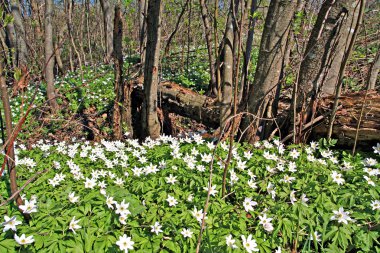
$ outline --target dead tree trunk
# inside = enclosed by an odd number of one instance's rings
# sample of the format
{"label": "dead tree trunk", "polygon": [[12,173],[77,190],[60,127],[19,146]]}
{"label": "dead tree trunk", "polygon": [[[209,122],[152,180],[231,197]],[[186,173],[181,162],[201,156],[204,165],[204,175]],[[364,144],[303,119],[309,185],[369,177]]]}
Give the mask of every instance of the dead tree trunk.
{"label": "dead tree trunk", "polygon": [[[254,115],[254,118],[248,116],[244,117],[241,126],[241,130],[247,130],[244,134],[243,138],[249,142],[255,141],[257,132],[262,118],[267,110],[268,105],[275,95],[275,89],[278,84],[287,40],[291,24],[292,19],[294,15],[296,5],[296,1],[284,0],[271,0],[266,19],[260,47],[259,56],[254,82],[249,91],[248,107],[247,109],[250,114]],[[252,125],[250,119],[253,119]]]}
{"label": "dead tree trunk", "polygon": [[53,10],[53,0],[45,0],[45,72],[45,80],[47,84],[46,93],[47,91],[47,96],[52,112],[56,112],[58,105],[56,100],[56,96],[54,84],[54,64],[55,56],[54,58],[53,35],[53,28],[52,24]]}
{"label": "dead tree trunk", "polygon": [[[164,114],[173,113],[192,119],[209,127],[215,129],[219,127],[220,112],[217,100],[213,98],[199,94],[191,90],[171,82],[161,82],[158,87],[157,94],[159,94],[159,99],[158,103]],[[334,122],[333,137],[338,138],[341,144],[353,145],[357,124],[357,120],[360,116],[362,103],[356,103],[363,98],[365,92],[353,93],[345,94],[340,97],[340,106],[336,114],[336,121]],[[359,132],[359,141],[369,142],[373,143],[380,142],[380,95],[374,91],[370,91],[367,95],[367,101],[364,107],[362,122]],[[334,96],[328,96],[318,102],[318,107],[321,114],[317,116],[315,123],[309,125],[308,129],[313,129],[313,134],[320,137],[326,136],[328,128],[326,121],[327,117],[322,115],[326,115],[331,111],[331,106],[334,102]],[[134,99],[143,100],[144,95],[143,84],[143,80],[137,79],[127,83],[126,86],[133,87]],[[282,115],[289,112],[290,105],[290,101],[282,101],[279,105],[279,113]],[[287,118],[283,116],[279,118]]]}
{"label": "dead tree trunk", "polygon": [[145,62],[144,75],[144,99],[142,111],[142,123],[143,137],[157,138],[160,134],[160,125],[157,114],[157,98],[158,76],[158,70],[160,54],[161,34],[161,0],[148,0],[147,25],[147,41]]}
{"label": "dead tree trunk", "polygon": [[122,139],[123,135],[123,125],[122,110],[123,110],[122,106],[124,103],[123,70],[123,58],[122,49],[123,27],[123,19],[119,4],[116,4],[115,7],[114,32],[113,36],[114,42],[113,46],[114,50],[113,54],[114,58],[114,69],[115,81],[114,85],[115,97],[113,109],[113,131],[115,139]]}
{"label": "dead tree trunk", "polygon": [[103,12],[104,30],[106,50],[105,62],[109,62],[112,57],[113,49],[113,24],[114,10],[113,6],[112,1],[108,0],[100,0],[101,7]]}

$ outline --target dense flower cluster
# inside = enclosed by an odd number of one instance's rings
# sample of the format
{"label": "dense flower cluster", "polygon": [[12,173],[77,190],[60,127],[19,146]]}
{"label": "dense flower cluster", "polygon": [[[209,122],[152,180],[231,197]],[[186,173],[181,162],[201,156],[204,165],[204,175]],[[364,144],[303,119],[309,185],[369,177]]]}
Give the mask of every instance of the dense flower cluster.
{"label": "dense flower cluster", "polygon": [[[23,220],[14,207],[1,207],[0,212],[4,220],[0,243],[0,251],[2,246],[2,238],[12,241],[35,252],[47,247],[58,249],[73,249],[78,242],[88,249],[102,249],[117,248],[125,252],[137,249],[147,249],[155,252],[162,248],[177,252],[194,251],[202,222],[206,228],[204,235],[205,247],[215,247],[215,252],[238,249],[248,252],[280,252],[291,248],[294,243],[292,235],[298,234],[298,245],[316,247],[312,241],[325,242],[321,247],[338,247],[345,250],[351,240],[350,247],[355,247],[363,241],[355,233],[366,226],[375,227],[380,219],[380,191],[379,184],[380,166],[375,157],[379,152],[379,145],[374,148],[374,156],[366,158],[358,156],[343,155],[314,142],[305,147],[293,146],[286,148],[279,140],[258,142],[252,146],[244,147],[237,144],[233,146],[231,163],[227,169],[227,196],[222,198],[222,178],[230,146],[227,142],[216,143],[205,140],[195,133],[192,137],[178,138],[163,136],[156,140],[147,139],[141,144],[135,140],[92,143],[86,141],[74,143],[39,141],[31,152],[23,147],[18,148],[16,160],[20,175],[26,179],[38,170],[49,169],[47,173],[37,180],[23,196],[23,205],[19,206],[21,212],[32,216],[29,225]],[[205,200],[210,194],[210,206],[205,211]],[[213,171],[211,185],[208,178],[211,167]],[[6,191],[6,185],[0,185],[0,191]],[[51,233],[48,238],[43,237],[44,233]]]}

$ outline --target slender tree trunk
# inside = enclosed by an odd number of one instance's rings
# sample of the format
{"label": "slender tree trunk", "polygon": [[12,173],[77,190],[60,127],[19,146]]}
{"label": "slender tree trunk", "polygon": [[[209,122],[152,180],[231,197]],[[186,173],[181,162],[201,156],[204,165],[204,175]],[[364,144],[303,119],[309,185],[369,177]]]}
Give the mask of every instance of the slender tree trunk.
{"label": "slender tree trunk", "polygon": [[47,96],[52,112],[56,112],[58,105],[56,101],[56,96],[54,84],[54,64],[55,56],[54,58],[53,35],[53,28],[52,24],[53,12],[53,0],[45,0],[45,80],[47,84]]}
{"label": "slender tree trunk", "polygon": [[7,65],[12,66],[12,56],[7,44],[7,40],[5,31],[3,30],[5,29],[1,29],[0,32],[0,37],[1,45],[4,51],[3,53],[5,57],[4,58],[6,59],[6,63]]}
{"label": "slender tree trunk", "polygon": [[75,43],[73,32],[73,27],[72,18],[73,10],[74,0],[67,0],[67,22],[68,32],[71,44],[71,47],[74,51],[78,59],[79,64],[79,68],[81,75],[82,81],[83,79],[83,74],[82,63],[82,59],[80,54]]}
{"label": "slender tree trunk", "polygon": [[11,8],[13,19],[14,17],[14,22],[16,34],[18,58],[17,61],[19,68],[20,68],[27,65],[28,53],[28,51],[26,41],[26,35],[23,21],[20,10],[20,5],[18,1],[19,0],[11,0]]}
{"label": "slender tree trunk", "polygon": [[112,57],[113,49],[113,25],[114,9],[113,4],[111,0],[100,0],[100,2],[103,13],[104,28],[106,51],[105,62],[109,62]]}
{"label": "slender tree trunk", "polygon": [[84,48],[84,42],[85,30],[85,15],[86,9],[85,4],[85,0],[83,0],[82,3],[82,8],[80,18],[80,26],[78,40],[79,38],[80,51],[83,61],[86,67],[86,56]]}
{"label": "slender tree trunk", "polygon": [[216,85],[215,61],[213,52],[212,41],[212,30],[208,16],[209,15],[205,0],[200,0],[201,13],[202,17],[203,24],[206,43],[208,55],[209,67],[210,80],[209,89],[212,95],[216,96],[218,92],[218,88]]}
{"label": "slender tree trunk", "polygon": [[58,68],[62,75],[64,72],[64,68],[63,63],[61,57],[61,48],[62,40],[64,29],[65,28],[60,29],[60,30],[58,34],[57,39],[54,43],[54,50],[55,58]]}
{"label": "slender tree trunk", "polygon": [[37,24],[34,27],[35,36],[38,38],[40,38],[43,36],[42,27],[42,19],[40,11],[40,6],[39,8],[38,1],[36,0],[30,0],[30,4],[32,11],[32,18],[33,20],[37,20]]}
{"label": "slender tree trunk", "polygon": [[72,49],[71,44],[69,47],[69,55],[70,71],[73,72],[74,72],[75,69],[74,64]]}
{"label": "slender tree trunk", "polygon": [[140,16],[139,22],[140,26],[139,33],[140,40],[139,43],[141,58],[141,67],[140,72],[142,73],[146,72],[144,70],[146,54],[147,34],[147,17],[148,0],[139,0],[140,5],[139,9],[140,7],[139,18]]}
{"label": "slender tree trunk", "polygon": [[157,138],[160,134],[160,125],[157,113],[157,97],[158,75],[158,70],[160,54],[161,34],[161,0],[148,0],[147,31],[147,42],[144,75],[144,100],[142,117],[143,137],[149,136],[152,138]]}
{"label": "slender tree trunk", "polygon": [[[107,55],[107,49],[105,43],[105,37],[104,33],[105,29],[104,24],[104,19],[103,22],[99,22],[100,39],[100,46],[103,52],[103,59],[104,58],[105,58],[104,56]],[[97,14],[98,16],[102,15],[101,7],[98,9],[97,7]]]}
{"label": "slender tree trunk", "polygon": [[246,50],[244,54],[244,59],[242,71],[241,87],[239,91],[239,101],[242,101],[242,99],[247,102],[248,98],[249,85],[248,78],[248,74],[251,56],[254,38],[255,29],[256,21],[257,20],[254,14],[257,9],[257,0],[252,0],[249,15],[249,20],[248,33],[246,45]]}
{"label": "slender tree trunk", "polygon": [[[0,61],[0,86],[1,96],[3,107],[5,119],[7,139],[8,140],[11,138],[13,129],[12,125],[12,121],[11,110],[9,99],[6,82],[3,64],[2,58]],[[9,154],[7,159],[8,171],[10,179],[10,183],[11,193],[14,194],[18,190],[17,181],[17,177],[15,164],[15,160],[14,147],[13,143],[9,143],[6,147],[6,152]],[[21,196],[17,195],[15,199],[18,206],[22,204]]]}
{"label": "slender tree trunk", "polygon": [[221,100],[221,93],[222,95],[221,87],[220,82],[221,84],[220,62],[220,57],[218,45],[219,45],[218,34],[218,14],[219,4],[219,0],[214,0],[214,15],[213,19],[214,41],[214,53],[216,61],[215,64],[215,78],[217,90],[217,96],[218,100]]}
{"label": "slender tree trunk", "polygon": [[376,55],[374,60],[371,65],[368,75],[367,81],[368,89],[375,89],[376,85],[376,80],[377,82],[380,66],[380,50],[379,50]]}
{"label": "slender tree trunk", "polygon": [[85,0],[86,10],[86,30],[87,38],[88,48],[88,52],[90,56],[90,63],[92,64],[94,63],[92,51],[91,35],[90,26],[90,16],[91,12],[90,7],[90,0]]}
{"label": "slender tree trunk", "polygon": [[9,51],[12,64],[14,70],[17,66],[17,57],[18,59],[17,53],[18,53],[16,49],[17,44],[16,37],[15,28],[12,22],[10,23],[8,23],[6,27],[6,40]]}
{"label": "slender tree trunk", "polygon": [[114,30],[113,38],[114,42],[113,46],[114,50],[113,54],[114,60],[114,66],[115,84],[114,82],[115,99],[113,109],[113,130],[115,138],[121,140],[123,137],[123,130],[122,105],[124,104],[123,69],[122,38],[123,40],[123,18],[121,10],[119,4],[116,4],[115,7]]}
{"label": "slender tree trunk", "polygon": [[251,116],[244,117],[241,126],[242,131],[246,130],[243,137],[246,141],[253,142],[256,140],[256,136],[260,123],[264,121],[260,120],[264,116],[268,106],[275,95],[275,91],[279,81],[286,44],[292,20],[296,7],[296,2],[289,0],[271,0],[266,19],[260,47],[258,62],[253,84],[250,88],[249,92],[248,107],[248,112],[254,115],[253,123],[250,122]]}
{"label": "slender tree trunk", "polygon": [[185,13],[187,8],[190,1],[191,0],[186,0],[186,1],[183,6],[179,16],[176,23],[175,27],[173,31],[170,35],[168,39],[166,44],[164,53],[166,57],[168,55],[170,50],[170,46],[171,42],[178,30],[183,16]]}
{"label": "slender tree trunk", "polygon": [[223,129],[229,116],[231,116],[231,111],[233,78],[234,60],[234,29],[235,25],[234,24],[235,20],[233,18],[233,5],[235,4],[235,0],[231,0],[230,8],[227,20],[225,33],[224,37],[223,50],[222,57],[223,55],[222,68],[222,97],[220,103],[220,125],[221,129]]}

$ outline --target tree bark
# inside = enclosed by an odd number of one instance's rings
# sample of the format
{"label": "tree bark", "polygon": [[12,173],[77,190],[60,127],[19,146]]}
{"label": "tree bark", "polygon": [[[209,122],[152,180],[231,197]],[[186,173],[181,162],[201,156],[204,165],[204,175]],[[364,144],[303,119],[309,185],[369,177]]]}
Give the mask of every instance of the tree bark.
{"label": "tree bark", "polygon": [[113,4],[111,0],[100,0],[101,7],[103,12],[104,30],[106,50],[105,62],[108,63],[112,57],[113,49],[113,25],[114,9]]}
{"label": "tree bark", "polygon": [[322,86],[320,91],[324,94],[334,94],[339,78],[339,70],[343,60],[345,52],[347,51],[347,47],[352,37],[354,29],[358,20],[359,10],[359,0],[337,0],[333,8],[337,8],[342,11],[346,11],[347,15],[346,20],[342,23],[341,28],[338,34],[339,38],[336,44],[335,51],[332,56],[330,69],[326,75],[325,82],[321,84]]}
{"label": "tree bark", "polygon": [[252,0],[249,15],[248,36],[247,35],[246,49],[244,54],[244,58],[242,70],[242,76],[240,88],[239,93],[239,100],[237,101],[248,101],[248,94],[249,88],[248,77],[248,73],[250,62],[253,44],[255,30],[256,20],[257,20],[254,14],[257,9],[257,0]]}
{"label": "tree bark", "polygon": [[231,0],[231,2],[227,20],[224,38],[222,58],[222,66],[221,70],[222,84],[222,94],[220,104],[220,125],[223,130],[227,120],[231,115],[233,84],[234,57],[234,41],[235,21],[233,15],[233,5],[235,4],[235,0]]}
{"label": "tree bark", "polygon": [[74,5],[74,0],[67,0],[67,4],[66,8],[67,14],[66,12],[67,18],[67,24],[68,32],[71,44],[71,46],[75,53],[77,57],[79,64],[79,70],[81,75],[82,81],[83,79],[82,58],[78,50],[74,39],[73,30],[73,26],[72,17]]}
{"label": "tree bark", "polygon": [[14,69],[17,67],[17,53],[18,53],[16,49],[17,43],[16,38],[16,34],[14,25],[11,21],[11,23],[8,23],[6,27],[6,40],[10,56],[12,64]]}
{"label": "tree bark", "polygon": [[378,50],[378,51],[373,62],[372,62],[368,75],[367,81],[368,89],[375,89],[376,85],[376,80],[377,82],[380,66],[380,50]]}
{"label": "tree bark", "polygon": [[[307,107],[308,99],[311,98],[315,98],[316,94],[325,86],[326,76],[328,79],[328,73],[337,71],[332,75],[336,76],[339,71],[339,64],[336,70],[336,63],[333,70],[332,65],[335,57],[340,57],[342,53],[337,51],[340,50],[345,52],[344,47],[342,49],[342,43],[347,44],[347,34],[342,30],[350,28],[349,15],[353,15],[352,5],[358,0],[326,0],[319,11],[316,23],[312,31],[307,44],[303,62],[301,64],[299,75],[298,85],[299,89],[298,94],[298,112],[302,111],[307,111],[311,108],[301,108],[302,106]],[[333,93],[336,83],[335,83],[329,88],[329,92]],[[336,61],[341,63],[341,59]],[[324,91],[328,91],[326,87]]]}
{"label": "tree bark", "polygon": [[113,46],[114,50],[113,54],[114,60],[114,71],[115,81],[114,85],[115,97],[113,109],[113,129],[114,137],[120,141],[123,137],[123,129],[122,106],[124,103],[124,98],[123,75],[123,57],[122,50],[123,28],[123,18],[121,10],[119,4],[115,4],[114,32],[113,37],[114,41]]}
{"label": "tree bark", "polygon": [[47,84],[47,96],[52,112],[56,112],[58,105],[56,100],[56,96],[54,84],[54,64],[55,56],[54,58],[53,35],[53,28],[52,24],[53,8],[53,0],[45,0],[45,72],[45,80]]}
{"label": "tree bark", "polygon": [[147,0],[139,0],[139,51],[141,56],[140,59],[141,66],[140,73],[144,73],[145,60],[146,52],[146,38],[147,40],[146,30],[147,26],[146,19],[148,5]]}
{"label": "tree bark", "polygon": [[216,81],[215,62],[212,45],[212,30],[208,16],[209,15],[205,0],[200,0],[201,13],[203,24],[206,43],[208,55],[209,67],[210,80],[209,89],[212,95],[216,96],[218,92],[217,82]]}
{"label": "tree bark", "polygon": [[55,59],[59,70],[61,74],[64,74],[64,66],[61,58],[61,54],[62,40],[64,35],[64,31],[66,27],[64,26],[62,26],[58,33],[57,38],[57,39],[54,43],[54,47]]}
{"label": "tree bark", "polygon": [[82,0],[81,9],[82,7],[80,18],[80,26],[78,40],[80,48],[81,57],[85,66],[87,65],[86,56],[84,48],[84,40],[85,30],[84,32],[85,26],[85,15],[86,9],[85,4],[85,0]]}
{"label": "tree bark", "polygon": [[249,113],[254,115],[253,124],[250,123],[251,116],[245,116],[240,127],[243,130],[247,129],[243,137],[247,142],[255,142],[257,132],[262,118],[267,109],[269,102],[274,98],[276,85],[278,85],[283,59],[285,52],[286,42],[297,3],[295,1],[285,0],[272,0],[270,4],[265,22],[260,48],[257,67],[253,84],[250,88],[249,92],[248,107],[247,109]]}
{"label": "tree bark", "polygon": [[157,97],[158,75],[158,70],[160,54],[161,34],[161,0],[148,0],[147,31],[147,42],[144,73],[144,97],[142,119],[143,137],[147,137],[149,136],[154,139],[160,136],[160,126],[157,114]]}
{"label": "tree bark", "polygon": [[88,52],[90,56],[90,63],[91,65],[94,63],[92,50],[92,46],[90,26],[90,12],[91,14],[90,7],[90,0],[85,0],[86,16],[86,28],[87,40]]}
{"label": "tree bark", "polygon": [[[216,99],[197,93],[190,89],[185,88],[182,86],[172,82],[161,82],[158,86],[157,95],[159,95],[158,99],[158,103],[163,110],[171,113],[175,113],[184,117],[188,117],[209,127],[216,128],[219,126],[219,116],[220,114],[219,107]],[[141,78],[128,82],[126,86],[133,87],[134,97],[136,99],[143,100],[144,96],[145,88],[143,89],[144,80]]]}
{"label": "tree bark", "polygon": [[[164,114],[169,113],[174,113],[191,119],[203,124],[208,127],[215,129],[219,127],[219,123],[220,113],[218,104],[216,99],[203,95],[197,93],[172,82],[161,82],[158,87],[157,94],[160,94],[158,103]],[[336,114],[336,121],[334,122],[333,137],[339,139],[341,144],[353,145],[357,123],[357,120],[360,116],[362,103],[356,103],[363,98],[365,92],[343,94],[340,99],[340,106]],[[367,96],[367,101],[364,107],[363,118],[359,132],[359,141],[368,141],[376,143],[380,141],[380,94],[374,91],[370,91]],[[143,83],[143,79],[136,79],[129,82],[126,86],[133,87],[134,97],[136,99],[143,100],[144,94]],[[334,102],[334,96],[328,96],[318,101],[318,108],[322,115],[326,115],[331,111],[331,106]],[[314,134],[319,137],[326,136],[327,131],[326,116],[325,120],[320,121],[312,127]],[[290,101],[281,101],[279,105],[280,114],[288,113],[290,106]],[[280,120],[278,123],[283,124]]]}
{"label": "tree bark", "polygon": [[18,1],[19,0],[11,0],[11,9],[14,20],[14,22],[16,34],[18,57],[17,62],[18,67],[20,68],[27,65],[28,53],[28,51],[26,41],[26,35],[23,21],[20,10],[20,5]]}

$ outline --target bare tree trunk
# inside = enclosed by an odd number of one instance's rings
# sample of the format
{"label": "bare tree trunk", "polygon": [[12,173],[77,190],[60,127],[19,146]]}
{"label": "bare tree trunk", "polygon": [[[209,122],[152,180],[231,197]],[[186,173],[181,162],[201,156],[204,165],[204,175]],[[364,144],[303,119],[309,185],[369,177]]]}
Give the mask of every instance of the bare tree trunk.
{"label": "bare tree trunk", "polygon": [[[105,43],[105,37],[104,33],[105,29],[104,24],[104,20],[103,22],[99,22],[100,39],[100,46],[103,52],[103,59],[104,57],[107,53],[107,51]],[[96,8],[97,14],[98,15],[100,16],[102,14],[101,7],[98,8],[100,9]]]}
{"label": "bare tree trunk", "polygon": [[42,16],[40,12],[40,8],[37,0],[30,0],[30,4],[32,11],[32,18],[33,20],[37,20],[37,24],[34,28],[34,31],[37,38],[40,37],[42,37],[43,32],[42,31]]}
{"label": "bare tree trunk", "polygon": [[75,53],[78,59],[79,64],[79,68],[81,75],[82,80],[83,80],[83,76],[82,61],[81,56],[76,46],[73,33],[72,15],[74,2],[73,0],[67,0],[67,21],[68,33],[70,38],[71,46]]}
{"label": "bare tree trunk", "polygon": [[74,64],[73,57],[72,48],[73,47],[69,46],[69,55],[70,71],[73,72],[74,72],[75,69]]}
{"label": "bare tree trunk", "polygon": [[88,52],[90,56],[90,63],[92,64],[94,63],[92,51],[91,35],[90,26],[90,13],[91,15],[90,8],[90,0],[85,0],[86,10],[86,30],[87,38],[88,48]]}
{"label": "bare tree trunk", "polygon": [[157,113],[157,97],[158,75],[158,70],[160,54],[161,30],[161,0],[148,0],[147,31],[147,42],[144,75],[144,99],[142,117],[143,137],[149,136],[152,138],[157,138],[160,134],[160,125]]}
{"label": "bare tree trunk", "polygon": [[63,73],[64,75],[64,66],[61,58],[61,54],[62,40],[64,35],[64,31],[66,28],[66,26],[62,26],[58,33],[57,38],[57,39],[54,43],[54,48],[55,58],[58,68],[62,75]]}
{"label": "bare tree trunk", "polygon": [[201,13],[203,22],[204,31],[206,42],[207,49],[208,53],[209,67],[210,80],[209,89],[212,95],[216,96],[218,92],[218,88],[216,85],[216,77],[215,66],[215,62],[212,45],[212,30],[208,16],[209,15],[205,0],[200,0]]}
{"label": "bare tree trunk", "polygon": [[45,0],[45,80],[47,84],[47,96],[52,112],[56,112],[58,105],[56,101],[56,95],[54,85],[54,60],[53,33],[52,19],[53,15],[53,0]]}
{"label": "bare tree trunk", "polygon": [[341,11],[346,10],[347,14],[346,20],[342,23],[340,31],[337,35],[339,38],[336,44],[333,54],[331,58],[331,63],[330,70],[327,72],[324,83],[321,84],[321,92],[325,94],[334,94],[339,78],[339,70],[342,63],[347,46],[352,37],[353,30],[358,20],[359,9],[358,0],[337,0],[335,4],[336,7],[340,8]]}
{"label": "bare tree trunk", "polygon": [[222,64],[222,95],[220,103],[220,127],[223,129],[229,116],[231,115],[232,91],[233,80],[234,58],[234,45],[233,47],[234,41],[234,29],[235,25],[234,24],[235,20],[233,18],[233,5],[235,4],[235,0],[231,0],[231,2],[227,20],[223,46],[223,51],[222,55],[223,59]]}
{"label": "bare tree trunk", "polygon": [[8,23],[6,27],[6,40],[10,55],[13,68],[14,70],[17,66],[17,57],[18,59],[16,47],[17,45],[16,37],[15,28],[12,22],[10,23]]}
{"label": "bare tree trunk", "polygon": [[[326,82],[328,78],[339,75],[339,71],[343,57],[346,53],[346,48],[352,36],[351,31],[355,26],[357,21],[352,16],[359,10],[355,10],[358,5],[358,0],[326,0],[322,5],[307,44],[303,60],[301,63],[298,80],[298,84],[296,108],[296,121],[297,123],[296,132],[302,130],[302,124],[310,120],[313,116],[315,112],[315,105],[317,97],[321,90],[326,86],[325,91],[332,94],[339,81],[334,77],[335,83],[329,82],[330,87],[327,87]],[[335,65],[334,61],[338,61],[339,65]],[[296,136],[300,135],[296,133]]]}
{"label": "bare tree trunk", "polygon": [[378,75],[380,67],[380,50],[379,50],[376,55],[374,60],[371,65],[368,75],[367,81],[368,89],[375,89],[376,85],[376,82],[378,78]]}
{"label": "bare tree trunk", "polygon": [[80,51],[83,61],[86,67],[86,55],[84,49],[84,41],[83,43],[85,32],[84,33],[85,23],[85,15],[86,9],[84,0],[82,2],[82,8],[80,18],[80,25],[79,34],[78,38],[80,47]]}
{"label": "bare tree trunk", "polygon": [[27,64],[28,55],[28,51],[26,41],[26,37],[25,30],[20,10],[20,5],[18,1],[19,0],[11,0],[11,7],[12,15],[14,19],[14,22],[16,34],[18,57],[17,62],[19,67],[26,66]]}
{"label": "bare tree trunk", "polygon": [[241,125],[242,129],[243,130],[247,129],[243,137],[246,141],[253,142],[256,140],[256,135],[262,118],[266,111],[270,101],[275,97],[275,89],[278,84],[282,66],[283,59],[285,52],[286,43],[292,20],[296,7],[296,2],[289,0],[271,0],[266,19],[260,47],[258,63],[253,84],[250,88],[249,92],[248,107],[248,112],[254,115],[253,121],[252,125],[249,119],[253,118],[249,116],[245,116]]}
{"label": "bare tree trunk", "polygon": [[[348,1],[342,0],[326,0],[323,4],[319,12],[316,23],[313,29],[307,44],[303,62],[301,64],[298,83],[299,89],[299,99],[300,103],[307,103],[304,100],[312,95],[314,97],[324,84],[326,80],[327,72],[331,71],[331,63],[337,48],[343,28],[348,21],[346,3]],[[350,5],[351,5],[357,0],[350,0]],[[345,42],[347,41],[342,38]]]}
{"label": "bare tree trunk", "polygon": [[107,63],[111,60],[113,51],[113,25],[114,9],[113,4],[111,0],[100,0],[101,7],[103,12],[104,28],[106,51],[105,62],[108,62]]}
{"label": "bare tree trunk", "polygon": [[141,66],[140,73],[144,73],[145,60],[146,54],[146,47],[147,33],[146,35],[147,24],[146,19],[148,4],[147,0],[139,0],[139,51],[141,56],[140,59]]}
{"label": "bare tree trunk", "polygon": [[115,97],[113,109],[113,132],[115,138],[121,140],[123,137],[123,130],[122,123],[123,125],[122,110],[123,110],[122,105],[124,104],[123,69],[122,41],[123,35],[123,17],[120,8],[119,4],[116,4],[115,7],[114,30],[113,38],[114,42],[113,46],[114,50],[113,54],[114,60],[114,67],[115,81],[114,85]]}
{"label": "bare tree trunk", "polygon": [[[335,98],[330,117],[329,122],[329,130],[327,134],[327,139],[330,140],[332,135],[333,131],[334,122],[336,117],[336,113],[338,109],[339,97],[340,97],[343,84],[343,80],[346,66],[351,54],[355,41],[357,35],[359,31],[362,20],[365,10],[366,0],[358,0],[354,9],[355,12],[357,12],[356,19],[352,23],[356,24],[349,29],[352,30],[352,36],[348,36],[350,40],[346,42],[345,51],[343,56],[342,63],[340,66],[337,80],[337,84],[335,86]],[[357,133],[355,139],[357,139],[357,135],[360,127],[360,121],[357,126]],[[356,145],[356,140],[355,142],[353,151],[355,151]],[[361,121],[361,118],[358,120]],[[364,110],[364,104],[363,107]]]}
{"label": "bare tree trunk", "polygon": [[61,57],[61,50],[59,46],[59,40],[58,42],[54,42],[54,49],[55,59],[59,70],[61,74],[64,74],[64,69]]}
{"label": "bare tree trunk", "polygon": [[6,59],[6,65],[12,66],[12,55],[11,51],[8,46],[7,43],[7,37],[6,33],[4,29],[1,29],[0,32],[0,37],[1,45],[3,49],[4,58]]}
{"label": "bare tree trunk", "polygon": [[249,15],[249,20],[248,33],[246,45],[246,50],[244,54],[244,59],[242,71],[241,87],[239,91],[239,97],[238,101],[242,101],[242,99],[247,102],[248,98],[248,93],[249,89],[248,82],[248,72],[250,63],[251,55],[253,44],[255,30],[256,20],[257,20],[254,14],[257,9],[257,0],[252,0]]}

